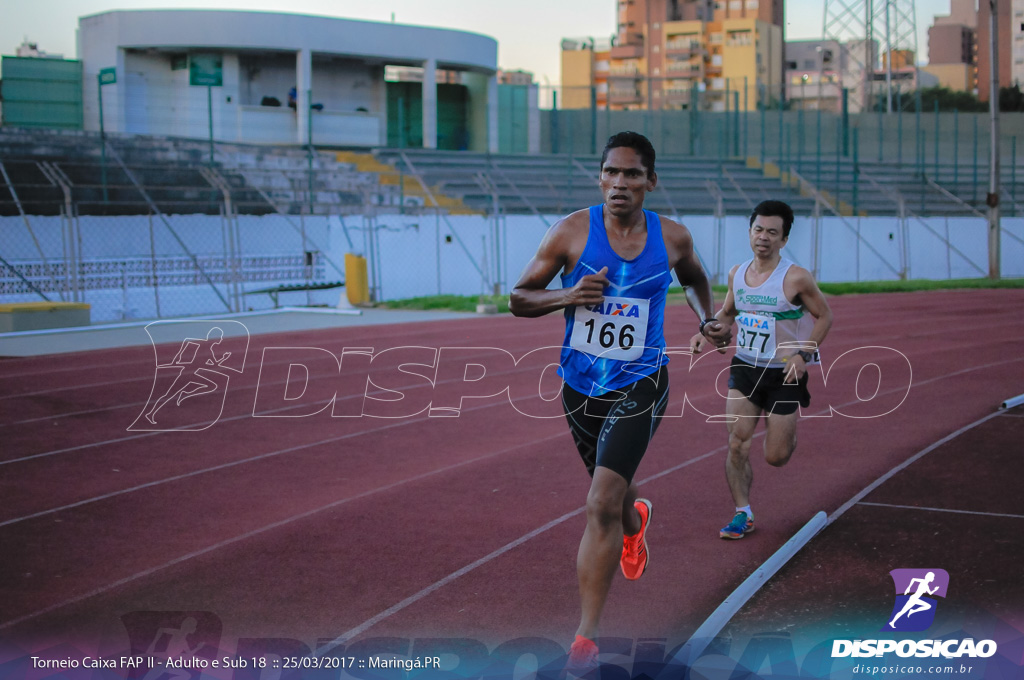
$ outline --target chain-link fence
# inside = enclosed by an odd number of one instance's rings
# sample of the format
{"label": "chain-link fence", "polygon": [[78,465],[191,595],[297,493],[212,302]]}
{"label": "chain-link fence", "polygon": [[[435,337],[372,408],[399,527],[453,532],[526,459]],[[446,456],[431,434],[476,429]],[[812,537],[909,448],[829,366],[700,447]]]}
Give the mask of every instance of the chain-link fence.
{"label": "chain-link fence", "polygon": [[[214,164],[162,157],[154,140],[123,138],[107,144],[105,158],[66,149],[46,159],[5,159],[0,165],[0,303],[57,300],[90,303],[94,322],[236,313],[297,305],[335,306],[346,303],[345,255],[350,252],[366,257],[371,300],[378,301],[439,294],[473,295],[508,292],[549,227],[562,215],[601,200],[596,186],[599,158],[589,155],[506,156],[399,149],[372,154],[217,146]],[[905,169],[859,166],[837,154],[815,165],[795,151],[793,157],[765,155],[764,164],[691,156],[658,156],[659,186],[648,198],[648,207],[689,225],[708,275],[721,284],[730,266],[746,257],[746,216],[757,201],[770,197],[791,201],[799,217],[786,252],[826,281],[914,278],[980,277],[988,274],[987,223],[978,208],[947,189],[972,180],[972,169],[940,158],[946,176],[903,184]],[[1024,218],[1003,218],[1001,264],[1003,276],[1024,276]],[[797,129],[788,136],[783,118],[784,142],[775,147],[778,153],[801,148]],[[178,158],[189,155],[189,143],[164,140]],[[1008,186],[1006,215],[1014,212],[1013,183]],[[69,139],[96,147],[96,140],[81,134]]]}
{"label": "chain-link fence", "polygon": [[[988,112],[938,110],[938,100],[933,98],[926,109],[920,91],[897,95],[901,105],[888,112],[883,105],[855,112],[836,103],[836,87],[821,89],[832,95],[817,100],[812,93],[819,88],[804,88],[807,97],[784,100],[778,88],[766,95],[764,88],[744,86],[744,80],[723,79],[718,90],[701,90],[693,87],[679,93],[679,103],[649,106],[644,95],[632,105],[608,104],[597,98],[597,88],[545,87],[540,100],[549,104],[540,111],[542,152],[582,155],[599,153],[610,135],[621,130],[635,130],[650,138],[661,155],[710,156],[722,158],[799,159],[810,164],[836,157],[863,162],[894,163],[920,173],[939,174],[947,170],[960,181],[980,171],[983,182],[991,146],[991,124]],[[1018,152],[1018,142],[1024,145],[1024,115],[1007,113],[1001,117],[999,149],[1005,166],[1012,169],[1024,158],[1024,146]]]}
{"label": "chain-link fence", "polygon": [[[452,215],[436,209],[381,214],[370,206],[366,215],[267,216],[152,215],[101,217],[30,217],[33,237],[20,217],[0,217],[0,230],[4,236],[0,302],[51,300],[84,301],[92,306],[94,322],[130,319],[173,318],[271,309],[280,306],[338,306],[346,291],[333,285],[346,280],[339,264],[348,251],[367,257],[371,298],[378,301],[441,294],[473,295],[508,292],[556,215]],[[988,275],[987,223],[983,218],[899,216],[865,218],[819,214],[799,215],[787,247],[787,255],[825,281],[892,280],[910,278],[976,278]],[[671,215],[691,228],[700,259],[713,282],[724,283],[730,266],[748,257],[746,217],[724,215]],[[1002,276],[1024,276],[1024,218],[1003,219]]]}

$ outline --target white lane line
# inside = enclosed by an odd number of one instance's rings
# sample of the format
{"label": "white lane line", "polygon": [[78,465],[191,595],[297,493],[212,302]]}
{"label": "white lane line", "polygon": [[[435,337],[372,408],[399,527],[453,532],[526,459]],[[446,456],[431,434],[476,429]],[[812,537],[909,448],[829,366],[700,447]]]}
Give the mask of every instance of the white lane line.
{"label": "white lane line", "polygon": [[99,587],[88,592],[51,605],[14,619],[0,623],[0,630],[14,626],[31,619],[104,593],[184,562],[309,517],[327,510],[408,484],[426,479],[462,467],[519,449],[537,445],[554,439],[563,437],[565,433],[560,433],[503,449],[388,484],[314,508],[178,557],[162,564],[136,573]]}
{"label": "white lane line", "polygon": [[[534,537],[563,522],[567,519],[583,512],[586,507],[580,507],[574,511],[548,523],[489,555],[468,565],[385,610],[341,636],[323,648],[332,646],[350,638],[353,630],[357,634],[364,631],[373,625],[425,597],[442,586],[475,569],[489,561],[513,548],[528,537]],[[13,625],[27,619],[35,617],[63,606],[77,602],[107,591],[120,585],[146,576],[159,570],[185,561],[193,557],[207,553],[223,545],[228,545],[243,539],[251,535],[256,535],[271,528],[285,524],[293,520],[282,520],[282,521],[225,541],[215,546],[180,557],[165,564],[115,582],[102,587],[91,592],[74,598],[63,603],[49,607],[11,622],[0,624],[0,629]],[[664,476],[723,451],[728,447],[723,446],[651,476],[636,484],[640,485]],[[918,387],[922,385],[993,366],[1024,361],[1024,357],[1018,359],[979,366],[960,370],[917,383]],[[919,454],[898,469],[903,468],[940,443],[949,439],[957,433],[931,446],[924,452]],[[958,433],[962,432],[995,416],[996,412],[962,429]],[[320,511],[314,509],[295,518],[307,516]],[[829,520],[829,524],[842,513],[838,511]],[[866,490],[854,498],[858,500],[864,496],[868,491]],[[345,499],[324,508],[346,502],[350,499]],[[858,403],[856,400],[840,406],[846,406]],[[758,432],[755,437],[763,436],[764,432]],[[902,387],[888,392],[902,391]],[[890,473],[895,475],[895,467]],[[435,473],[425,473],[425,477]],[[358,495],[350,500],[362,497]],[[824,409],[817,413],[825,413]],[[477,409],[462,409],[465,411]],[[476,408],[487,408],[484,406]],[[551,435],[555,437],[561,435]]]}
{"label": "white lane line", "polygon": [[931,512],[962,514],[989,517],[995,517],[1019,519],[1024,519],[1024,515],[1016,514],[998,513],[974,511],[954,509],[893,504],[870,502],[862,501],[857,505],[898,509],[917,510]]}
{"label": "white lane line", "polygon": [[[0,395],[0,401],[5,400],[64,392],[90,388],[152,380],[152,376],[148,375],[137,378],[122,378],[113,381],[97,382],[85,384],[65,385],[29,392]],[[520,340],[541,335],[549,335],[545,332],[539,331],[535,331],[528,333],[519,334],[516,339]],[[144,366],[155,369],[154,359],[150,359]],[[123,369],[127,364],[113,364],[112,368]],[[267,363],[267,365],[279,365],[287,361]],[[385,337],[404,337],[413,333]],[[253,349],[252,353],[258,353],[258,349]],[[3,375],[0,379],[7,379]],[[141,362],[132,362],[133,365]],[[47,372],[41,372],[44,376]],[[306,347],[297,345],[296,347]],[[531,351],[527,350],[524,354]],[[372,337],[376,339],[377,335]]]}
{"label": "white lane line", "polygon": [[[454,572],[372,617],[329,643],[321,648],[325,650],[341,644],[364,632],[374,625],[426,597],[445,585],[498,557],[528,540],[539,535],[570,518],[584,512],[585,506],[554,520],[502,547],[488,555]],[[734,599],[736,612],[756,592],[757,588],[781,567],[804,544],[825,525],[824,513],[820,513],[783,546],[784,548],[796,539],[802,540],[788,556],[780,555],[782,548],[759,568],[755,573],[764,575],[772,566],[773,559],[778,562],[774,569],[762,579],[754,579],[757,584],[742,600]],[[726,445],[689,460],[683,463],[655,474],[637,483],[638,486],[658,478],[663,477],[685,467],[725,450]],[[961,373],[986,367],[978,367],[943,375],[921,383],[919,385],[953,376]],[[719,624],[716,620],[712,625],[719,625],[719,629],[728,622],[728,617]],[[755,438],[765,435],[764,431],[756,433]],[[852,401],[841,406],[851,405],[858,402]],[[1006,364],[999,362],[990,366]],[[691,637],[690,642],[696,643],[695,639]],[[748,579],[755,578],[753,573]],[[700,630],[706,630],[703,625]],[[729,618],[735,613],[731,612]],[[813,530],[808,528],[813,526]],[[709,639],[715,637],[711,635]]]}
{"label": "white lane line", "polygon": [[325,645],[318,646],[317,655],[324,653],[361,633],[394,614],[419,601],[462,576],[488,563],[571,518],[581,514],[586,510],[584,505],[551,521],[452,573],[375,615]]}
{"label": "white lane line", "polygon": [[[409,425],[416,424],[431,420],[430,415],[418,418],[395,420],[385,425],[276,450],[258,455],[188,472],[126,488],[61,506],[47,509],[31,514],[10,519],[0,522],[0,528],[27,520],[33,519],[142,490],[192,477],[311,448]],[[460,409],[463,413],[505,405],[505,401]],[[162,433],[145,433],[138,436],[148,436]],[[516,401],[533,397],[519,397]],[[295,407],[284,407],[288,409]]]}
{"label": "white lane line", "polygon": [[937,441],[915,454],[874,481],[840,507],[829,517],[828,524],[832,524],[849,509],[896,474],[937,448],[979,425],[984,423],[991,419],[1000,415],[998,410],[959,429]]}
{"label": "white lane line", "polygon": [[699,658],[721,630],[758,590],[812,539],[827,524],[827,517],[824,511],[819,511],[798,531],[733,591],[697,629],[673,657],[673,665],[677,664],[682,668],[688,668]]}
{"label": "white lane line", "polygon": [[[728,622],[775,572],[811,539],[869,493],[903,469],[944,443],[1000,414],[996,411],[954,432],[922,450],[875,481],[855,496],[818,526],[820,512],[789,541],[802,540],[791,552],[780,555],[783,549],[774,554],[733,592],[691,636],[681,648],[675,659],[687,667],[695,661]],[[974,370],[973,367],[917,383],[916,387]],[[774,561],[781,560],[773,570],[770,563]],[[1002,363],[978,367],[983,368]],[[763,568],[765,573],[759,575]]]}
{"label": "white lane line", "polygon": [[[0,422],[0,428],[34,423],[44,421],[52,421],[67,417],[86,415],[97,413],[113,411],[131,407],[139,407],[148,404],[148,400],[126,403],[122,403],[98,408],[41,416],[18,421],[13,421],[4,423]],[[230,388],[237,393],[245,391],[256,390],[261,387],[267,387],[287,384],[287,380],[282,380],[271,382],[262,382],[258,380],[253,383],[239,384]],[[347,373],[340,373],[336,375],[324,375],[318,374],[310,377],[310,381],[319,380],[335,380],[355,375],[359,375],[359,371]],[[281,366],[290,362],[287,360],[268,362],[264,365],[261,361],[260,366]],[[464,357],[467,359],[482,356],[479,354],[474,354]],[[384,393],[379,391],[372,394]]]}
{"label": "white lane line", "polygon": [[[120,362],[97,364],[89,364],[57,368],[39,369],[7,374],[0,371],[0,379],[4,380],[28,376],[53,375],[59,373],[78,371],[95,370],[107,368],[122,370],[128,366],[139,365],[145,367],[153,367],[153,361],[151,356],[144,361]],[[364,335],[377,341],[408,337],[422,338],[425,332],[421,329],[385,334],[371,332],[376,326],[354,326],[348,328],[355,330],[363,329],[364,333],[359,333],[349,341],[362,343],[360,336]],[[141,352],[145,349],[153,350],[151,342],[150,344],[118,348],[109,348],[105,350],[89,350],[94,351],[136,350]],[[278,332],[266,335],[273,335],[303,333],[314,333],[326,330],[338,330],[331,328],[315,328],[313,329]],[[46,355],[13,359],[9,361],[47,363]],[[401,328],[402,324],[385,324],[390,328]],[[179,320],[165,320],[168,321],[192,321],[194,318]],[[161,345],[173,344],[169,342]],[[265,335],[261,333],[257,337]]]}
{"label": "white lane line", "polygon": [[[367,630],[383,620],[421,600],[462,576],[488,563],[530,540],[544,533],[571,518],[582,514],[586,508],[582,506],[535,529],[471,563],[455,571],[368,619],[327,644],[319,645],[317,654],[324,653],[330,649],[342,644]],[[726,449],[725,445],[636,482],[640,486],[708,458]]]}
{"label": "white lane line", "polygon": [[[55,450],[0,461],[0,466],[50,457],[55,455],[130,441],[145,437],[155,436],[172,432],[188,432],[193,430],[176,429],[163,431],[150,431],[118,438],[78,445]],[[274,414],[307,406],[301,403],[258,412],[260,413],[247,412],[233,416],[220,418],[213,424],[232,422],[250,418],[264,417]],[[326,403],[325,407],[331,403],[335,403],[352,399],[363,399],[364,397],[388,393],[397,390],[420,388],[424,387],[423,382],[419,382],[396,387],[390,390],[382,389],[356,394],[350,394]],[[457,382],[463,382],[462,378],[457,377],[433,383],[432,387]],[[488,375],[493,376],[510,375],[515,374],[517,370],[497,372]],[[337,379],[337,376],[319,376],[313,380],[328,379]],[[194,427],[205,423],[191,423],[181,427]],[[271,385],[285,384],[285,382],[275,382]],[[474,409],[461,409],[465,411]]]}

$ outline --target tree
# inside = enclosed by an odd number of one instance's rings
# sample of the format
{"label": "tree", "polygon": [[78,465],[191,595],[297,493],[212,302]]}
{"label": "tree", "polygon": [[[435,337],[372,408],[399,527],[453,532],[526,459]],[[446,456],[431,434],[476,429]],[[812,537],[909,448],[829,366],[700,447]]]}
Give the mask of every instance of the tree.
{"label": "tree", "polygon": [[963,112],[981,112],[989,110],[987,103],[979,101],[973,94],[961,91],[955,91],[945,87],[937,86],[922,89],[916,92],[901,93],[899,105],[903,111],[916,111],[918,95],[920,98],[921,112],[931,112],[935,110],[935,102],[938,101],[938,107],[940,112],[949,112],[956,110]]}
{"label": "tree", "polygon": [[1011,87],[1004,87],[999,89],[999,110],[1003,112],[1020,112],[1024,111],[1024,94],[1016,83]]}
{"label": "tree", "polygon": [[[945,87],[936,86],[900,94],[898,106],[904,111],[916,111],[918,95],[922,112],[934,112],[935,102],[939,101],[939,112],[950,112],[956,110],[962,112],[988,112],[989,103],[981,101],[973,94],[962,91],[954,91]],[[1000,88],[998,102],[1000,112],[1024,112],[1024,92],[1016,85]]]}

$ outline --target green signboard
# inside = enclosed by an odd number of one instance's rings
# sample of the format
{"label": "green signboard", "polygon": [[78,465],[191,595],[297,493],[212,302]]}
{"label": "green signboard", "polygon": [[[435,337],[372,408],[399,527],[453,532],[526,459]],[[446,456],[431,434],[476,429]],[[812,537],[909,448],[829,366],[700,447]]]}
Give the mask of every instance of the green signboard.
{"label": "green signboard", "polygon": [[108,68],[100,69],[98,76],[99,84],[102,85],[112,84],[116,83],[116,67],[112,67]]}
{"label": "green signboard", "polygon": [[0,97],[3,101],[2,120],[1,125],[43,128],[83,129],[83,70],[81,61],[41,58],[2,56],[0,60]]}
{"label": "green signboard", "polygon": [[195,86],[222,86],[223,82],[222,67],[222,55],[210,54],[191,54],[189,58],[189,84]]}

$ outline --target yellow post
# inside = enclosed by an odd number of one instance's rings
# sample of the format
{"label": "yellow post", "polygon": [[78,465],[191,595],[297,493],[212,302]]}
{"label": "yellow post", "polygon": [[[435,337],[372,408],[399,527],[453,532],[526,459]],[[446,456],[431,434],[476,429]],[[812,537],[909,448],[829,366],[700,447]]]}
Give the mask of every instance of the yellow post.
{"label": "yellow post", "polygon": [[351,253],[345,253],[345,264],[346,280],[345,284],[347,297],[350,304],[355,305],[364,304],[369,301],[369,292],[367,262],[365,257]]}

